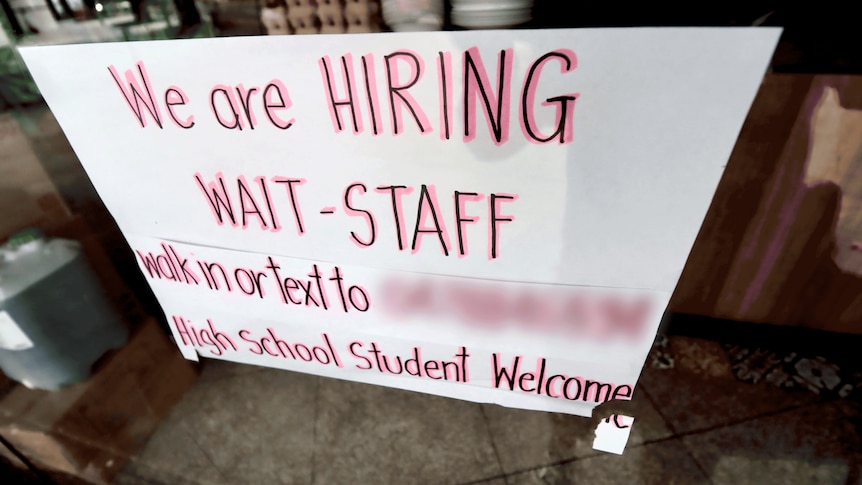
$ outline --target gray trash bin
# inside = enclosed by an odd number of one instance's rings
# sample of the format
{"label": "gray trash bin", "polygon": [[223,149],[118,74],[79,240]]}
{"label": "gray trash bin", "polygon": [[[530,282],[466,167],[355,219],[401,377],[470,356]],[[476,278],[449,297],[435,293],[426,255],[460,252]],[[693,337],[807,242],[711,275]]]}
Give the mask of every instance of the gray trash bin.
{"label": "gray trash bin", "polygon": [[7,376],[31,388],[55,390],[69,384],[85,380],[89,377],[92,364],[109,350],[123,346],[129,336],[127,329],[104,295],[99,282],[89,267],[79,244],[73,241],[58,239],[45,239],[36,231],[25,231],[13,237],[0,251],[0,367]]}

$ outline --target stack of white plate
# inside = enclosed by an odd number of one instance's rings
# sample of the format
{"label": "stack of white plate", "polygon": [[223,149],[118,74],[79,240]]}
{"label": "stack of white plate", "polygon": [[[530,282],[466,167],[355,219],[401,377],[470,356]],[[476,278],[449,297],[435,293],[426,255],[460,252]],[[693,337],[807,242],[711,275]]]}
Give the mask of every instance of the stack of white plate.
{"label": "stack of white plate", "polygon": [[479,29],[502,28],[516,26],[529,21],[532,17],[533,0],[451,0],[452,7],[451,20],[453,24],[466,28]]}

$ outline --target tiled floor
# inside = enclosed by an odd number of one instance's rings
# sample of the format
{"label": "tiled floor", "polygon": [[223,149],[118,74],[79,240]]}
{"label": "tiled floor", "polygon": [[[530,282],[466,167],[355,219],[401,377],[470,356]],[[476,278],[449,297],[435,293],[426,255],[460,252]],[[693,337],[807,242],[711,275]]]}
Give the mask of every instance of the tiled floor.
{"label": "tiled floor", "polygon": [[523,411],[257,367],[212,361],[206,363],[202,376],[142,451],[123,472],[117,482],[123,485],[332,484],[472,483],[494,485],[549,484],[674,484],[862,484],[862,447],[859,435],[862,407],[858,402],[822,399],[813,393],[784,391],[770,386],[741,383],[731,376],[682,368],[646,368],[629,411],[637,418],[625,453],[621,457],[592,450],[593,431],[589,419],[558,414]]}

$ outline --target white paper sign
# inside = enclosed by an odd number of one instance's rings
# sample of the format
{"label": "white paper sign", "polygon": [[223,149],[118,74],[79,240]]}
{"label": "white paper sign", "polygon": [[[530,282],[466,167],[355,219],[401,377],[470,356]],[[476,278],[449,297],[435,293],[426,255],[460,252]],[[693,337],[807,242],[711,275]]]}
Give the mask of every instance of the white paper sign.
{"label": "white paper sign", "polygon": [[586,415],[597,402],[629,398],[654,335],[779,36],[778,29],[589,29],[570,30],[237,38],[30,48],[21,53],[104,201],[122,229],[163,308],[184,354],[252,363],[484,402]]}

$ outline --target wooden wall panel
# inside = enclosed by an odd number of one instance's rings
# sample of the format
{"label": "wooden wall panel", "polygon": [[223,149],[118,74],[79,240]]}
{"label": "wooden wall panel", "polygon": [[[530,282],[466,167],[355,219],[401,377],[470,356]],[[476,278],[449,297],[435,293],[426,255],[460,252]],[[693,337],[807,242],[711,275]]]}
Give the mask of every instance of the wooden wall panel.
{"label": "wooden wall panel", "polygon": [[807,327],[862,334],[862,198],[862,76],[767,75],[746,122],[672,300],[671,311],[738,320]]}

